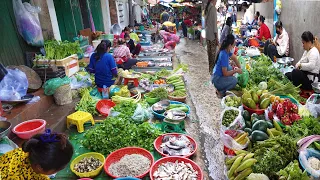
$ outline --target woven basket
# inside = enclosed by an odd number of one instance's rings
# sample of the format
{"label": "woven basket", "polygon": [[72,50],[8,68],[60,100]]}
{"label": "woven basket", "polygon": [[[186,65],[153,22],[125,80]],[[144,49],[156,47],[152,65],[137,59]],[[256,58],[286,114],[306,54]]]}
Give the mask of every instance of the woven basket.
{"label": "woven basket", "polygon": [[181,97],[176,97],[168,95],[168,99],[174,101],[184,102],[183,103],[186,101],[187,96]]}
{"label": "woven basket", "polygon": [[58,88],[57,88],[53,96],[54,96],[55,103],[58,105],[64,105],[72,103],[72,95],[71,88],[69,84],[61,86]]}

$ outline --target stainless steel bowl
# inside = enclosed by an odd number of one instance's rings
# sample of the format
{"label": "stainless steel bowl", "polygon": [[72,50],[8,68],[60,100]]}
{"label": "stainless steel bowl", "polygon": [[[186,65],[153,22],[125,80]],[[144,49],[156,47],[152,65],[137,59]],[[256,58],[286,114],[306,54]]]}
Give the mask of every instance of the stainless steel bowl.
{"label": "stainless steel bowl", "polygon": [[1,139],[5,136],[10,132],[11,124],[10,122],[6,121],[0,121],[0,139]]}
{"label": "stainless steel bowl", "polygon": [[317,83],[312,83],[312,87],[313,89],[316,93],[320,93],[320,83],[319,82]]}

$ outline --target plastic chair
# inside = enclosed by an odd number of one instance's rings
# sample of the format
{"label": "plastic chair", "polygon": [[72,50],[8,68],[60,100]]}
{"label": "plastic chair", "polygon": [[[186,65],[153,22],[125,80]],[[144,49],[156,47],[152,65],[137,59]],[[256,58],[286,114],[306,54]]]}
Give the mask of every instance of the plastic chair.
{"label": "plastic chair", "polygon": [[91,124],[94,125],[95,125],[94,119],[93,118],[91,114],[86,112],[78,111],[74,113],[67,116],[67,126],[68,130],[71,124],[72,126],[72,124],[77,126],[77,131],[80,133],[84,132],[84,123],[91,121]]}
{"label": "plastic chair", "polygon": [[124,85],[126,85],[130,82],[133,82],[134,86],[137,87],[139,86],[139,83],[138,78],[124,78]]}

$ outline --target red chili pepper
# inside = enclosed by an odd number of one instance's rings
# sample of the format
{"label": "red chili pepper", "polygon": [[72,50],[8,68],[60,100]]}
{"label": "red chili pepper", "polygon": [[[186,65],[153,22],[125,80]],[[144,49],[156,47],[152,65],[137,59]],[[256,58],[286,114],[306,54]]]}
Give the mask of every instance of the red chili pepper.
{"label": "red chili pepper", "polygon": [[224,150],[225,154],[230,155],[235,155],[235,151],[233,151],[233,150],[228,148],[225,146],[224,145]]}

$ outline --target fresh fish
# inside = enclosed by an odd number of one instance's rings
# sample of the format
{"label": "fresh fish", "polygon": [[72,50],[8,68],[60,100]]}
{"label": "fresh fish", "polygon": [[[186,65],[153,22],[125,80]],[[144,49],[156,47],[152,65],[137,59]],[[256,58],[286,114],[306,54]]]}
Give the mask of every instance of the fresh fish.
{"label": "fresh fish", "polygon": [[171,162],[164,163],[160,165],[153,175],[154,179],[157,180],[196,180],[198,177],[198,171],[197,171],[192,168],[191,170],[185,163],[181,162],[177,162],[177,160],[175,163]]}

